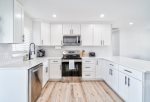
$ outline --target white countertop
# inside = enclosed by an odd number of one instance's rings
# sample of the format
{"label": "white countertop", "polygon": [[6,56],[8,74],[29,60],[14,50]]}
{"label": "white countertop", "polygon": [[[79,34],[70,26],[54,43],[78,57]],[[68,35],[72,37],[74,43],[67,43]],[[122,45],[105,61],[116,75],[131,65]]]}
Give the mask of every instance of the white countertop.
{"label": "white countertop", "polygon": [[104,57],[103,59],[111,61],[115,63],[123,66],[126,67],[139,71],[144,72],[150,72],[150,61],[140,60],[141,59],[136,59],[125,57],[113,56],[115,57]]}
{"label": "white countertop", "polygon": [[18,63],[7,64],[9,65],[0,66],[0,69],[26,69],[24,70],[28,69],[27,70],[39,64],[44,62],[45,61],[49,59],[60,59],[63,57],[45,57],[41,58],[37,58],[32,60],[24,61],[23,61],[19,63],[17,62]]}
{"label": "white countertop", "polygon": [[81,59],[95,59],[93,58],[98,59],[104,59],[115,63],[123,66],[126,67],[139,71],[146,73],[144,72],[150,72],[150,61],[140,60],[141,59],[136,59],[125,57],[115,56],[111,56],[113,57],[84,57]]}
{"label": "white countertop", "polygon": [[[103,59],[114,62],[115,63],[123,66],[126,67],[139,71],[146,73],[144,72],[150,72],[150,61],[146,61],[138,59],[134,59],[130,58],[117,56],[112,56],[114,57],[84,57],[81,59]],[[45,61],[49,59],[60,59],[63,57],[44,57],[42,58],[37,58],[32,60],[26,61],[25,61],[18,63],[9,64],[4,66],[0,66],[0,69],[29,69],[39,64],[44,62]]]}

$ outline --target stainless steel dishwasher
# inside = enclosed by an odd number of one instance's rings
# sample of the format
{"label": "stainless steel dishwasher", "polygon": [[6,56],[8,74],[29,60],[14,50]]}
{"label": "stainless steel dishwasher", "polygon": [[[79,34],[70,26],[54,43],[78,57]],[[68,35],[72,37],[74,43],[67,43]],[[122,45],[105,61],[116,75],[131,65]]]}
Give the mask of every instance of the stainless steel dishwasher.
{"label": "stainless steel dishwasher", "polygon": [[40,96],[42,89],[42,77],[43,75],[42,74],[43,64],[40,64],[30,69],[29,70],[29,102],[36,102],[37,98]]}

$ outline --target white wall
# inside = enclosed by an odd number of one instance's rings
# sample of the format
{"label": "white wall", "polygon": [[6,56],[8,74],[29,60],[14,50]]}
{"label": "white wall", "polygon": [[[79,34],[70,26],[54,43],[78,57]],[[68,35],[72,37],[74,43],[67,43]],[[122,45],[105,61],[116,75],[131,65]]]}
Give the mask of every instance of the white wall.
{"label": "white wall", "polygon": [[84,50],[88,53],[90,51],[91,51],[95,52],[97,57],[103,57],[112,56],[112,50],[111,46],[109,47],[62,47],[62,49],[56,49],[53,47],[38,47],[46,50],[46,56],[51,57],[62,57],[62,52],[65,50]]}
{"label": "white wall", "polygon": [[120,29],[120,50],[121,56],[125,56],[133,58],[143,59],[146,60],[150,60],[150,26],[136,26],[134,25],[125,29]]}
{"label": "white wall", "polygon": [[112,49],[113,53],[112,51],[113,55],[114,56],[120,56],[120,30],[118,29],[113,29],[112,34]]}

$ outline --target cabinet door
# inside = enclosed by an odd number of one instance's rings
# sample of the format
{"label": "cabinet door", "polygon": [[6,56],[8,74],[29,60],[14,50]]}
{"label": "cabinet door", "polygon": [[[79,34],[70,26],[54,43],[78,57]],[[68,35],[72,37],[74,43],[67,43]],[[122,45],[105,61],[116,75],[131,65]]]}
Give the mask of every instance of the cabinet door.
{"label": "cabinet door", "polygon": [[13,16],[14,14],[13,15],[14,4],[13,6],[14,2],[13,0],[0,0],[0,43],[12,43],[13,41]]}
{"label": "cabinet door", "polygon": [[70,35],[71,33],[71,24],[63,24],[63,35]]}
{"label": "cabinet door", "polygon": [[82,42],[82,46],[92,46],[93,44],[93,32],[94,34],[93,29],[93,24],[82,24],[81,27],[81,36]]}
{"label": "cabinet door", "polygon": [[103,79],[102,72],[102,70],[103,66],[102,68],[103,62],[102,64],[103,60],[99,59],[100,60],[97,60],[98,65],[96,67],[96,78],[99,79]]}
{"label": "cabinet door", "polygon": [[24,21],[23,23],[24,19],[24,11],[22,6],[15,0],[14,3],[15,1],[14,6],[14,43],[23,43],[24,41],[23,33],[24,29],[23,25],[24,27]]}
{"label": "cabinet door", "polygon": [[50,24],[46,23],[41,23],[41,39],[42,45],[50,45]]}
{"label": "cabinet door", "polygon": [[[128,84],[127,80],[129,80],[127,78],[129,77],[124,74],[120,72],[119,73],[119,82],[118,86],[119,84],[118,88],[119,86],[118,90],[120,90],[118,92],[119,94],[124,100],[125,101],[127,102],[128,96],[128,87],[127,82]],[[134,102],[134,101],[133,100],[133,102]]]}
{"label": "cabinet door", "polygon": [[102,63],[101,71],[101,75],[104,81],[105,79],[105,82],[108,76],[107,73],[107,62],[106,64],[107,61],[106,60],[102,60],[101,65]]}
{"label": "cabinet door", "polygon": [[105,25],[103,25],[102,37],[103,41],[102,40],[103,46],[107,46],[111,45],[111,25],[107,24]]}
{"label": "cabinet door", "polygon": [[128,101],[126,102],[142,102],[142,82],[134,78],[130,77],[128,77]]}
{"label": "cabinet door", "polygon": [[51,24],[51,45],[54,46],[61,46],[62,44],[62,24]]}
{"label": "cabinet door", "polygon": [[102,25],[100,24],[94,24],[94,30],[93,41],[93,45],[96,46],[101,46],[102,44]]}
{"label": "cabinet door", "polygon": [[53,62],[55,63],[50,63],[50,79],[60,79],[61,77],[61,63],[57,63]]}
{"label": "cabinet door", "polygon": [[119,79],[118,74],[120,73],[116,70],[114,69],[113,68],[111,73],[112,75],[112,79],[111,77],[112,82],[111,86],[117,93],[118,91],[118,77]]}
{"label": "cabinet door", "polygon": [[72,34],[79,35],[81,34],[81,25],[79,24],[72,24],[71,29],[72,27],[71,31],[72,29]]}
{"label": "cabinet door", "polygon": [[41,45],[41,22],[37,21],[33,21],[33,42],[37,45]]}

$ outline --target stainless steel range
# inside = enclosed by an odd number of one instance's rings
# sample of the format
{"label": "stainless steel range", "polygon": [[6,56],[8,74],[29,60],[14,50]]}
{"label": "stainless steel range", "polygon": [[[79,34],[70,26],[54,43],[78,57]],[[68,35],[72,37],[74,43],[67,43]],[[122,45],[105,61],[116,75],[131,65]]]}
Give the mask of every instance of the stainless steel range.
{"label": "stainless steel range", "polygon": [[62,77],[81,77],[82,75],[82,60],[80,56],[80,51],[76,50],[66,50],[68,51],[63,51],[62,66]]}

